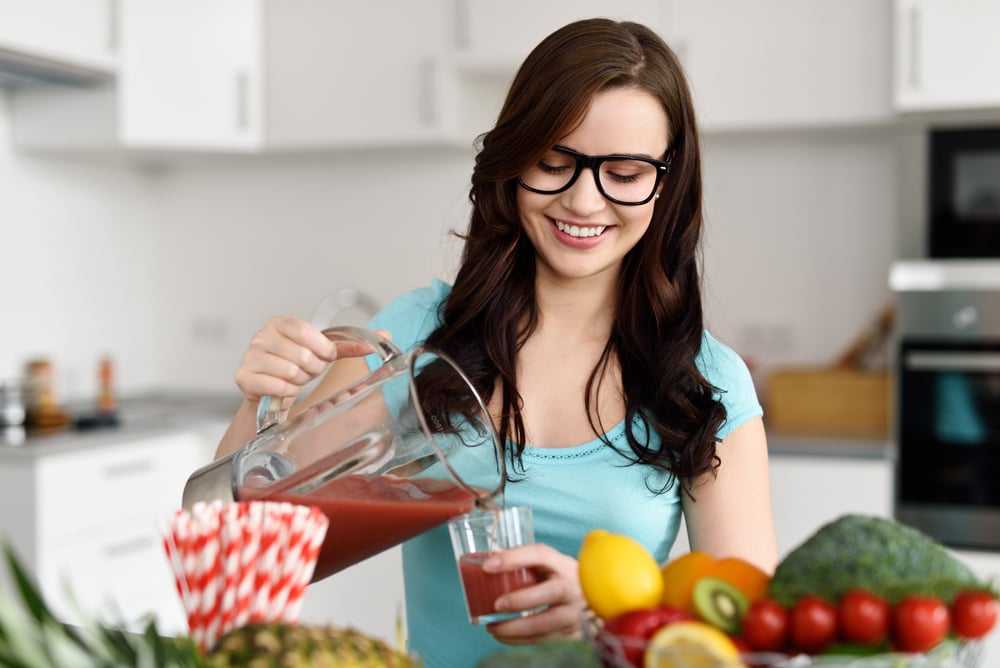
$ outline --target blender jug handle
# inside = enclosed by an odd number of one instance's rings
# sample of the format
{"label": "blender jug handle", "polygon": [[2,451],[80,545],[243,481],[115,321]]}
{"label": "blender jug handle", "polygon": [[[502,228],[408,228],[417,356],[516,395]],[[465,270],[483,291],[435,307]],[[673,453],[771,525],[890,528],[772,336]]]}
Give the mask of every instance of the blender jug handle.
{"label": "blender jug handle", "polygon": [[[383,364],[403,354],[395,344],[371,330],[352,326],[335,326],[323,330],[322,333],[330,340],[334,342],[346,342],[367,343],[373,348],[373,353],[379,355]],[[256,431],[258,435],[267,429],[281,422],[281,400],[271,396],[265,396],[260,399],[258,406],[256,424]]]}

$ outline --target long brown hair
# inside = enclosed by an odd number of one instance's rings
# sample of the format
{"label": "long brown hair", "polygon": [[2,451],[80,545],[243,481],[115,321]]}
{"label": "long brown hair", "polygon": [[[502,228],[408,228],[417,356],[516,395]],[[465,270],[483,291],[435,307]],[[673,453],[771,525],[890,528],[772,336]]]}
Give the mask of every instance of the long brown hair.
{"label": "long brown hair", "polygon": [[[516,355],[537,324],[538,314],[535,299],[535,250],[522,229],[516,202],[517,178],[582,120],[595,93],[628,86],[647,91],[661,102],[668,118],[672,164],[646,234],[625,257],[621,270],[618,309],[606,349],[591,374],[584,402],[590,416],[592,390],[612,357],[620,364],[627,426],[641,418],[661,439],[657,448],[641,430],[626,429],[629,451],[622,451],[628,459],[673,473],[689,490],[692,479],[719,466],[714,443],[726,412],[695,364],[704,333],[699,270],[702,199],[700,153],[691,96],[680,65],[672,51],[653,31],[637,23],[590,19],[571,23],[548,36],[531,52],[515,76],[494,128],[479,138],[470,196],[473,207],[460,267],[442,313],[442,323],[426,342],[452,355],[487,401],[499,390],[498,430],[512,462],[519,465],[525,437],[516,380]],[[591,418],[591,425],[599,435],[606,431]]]}

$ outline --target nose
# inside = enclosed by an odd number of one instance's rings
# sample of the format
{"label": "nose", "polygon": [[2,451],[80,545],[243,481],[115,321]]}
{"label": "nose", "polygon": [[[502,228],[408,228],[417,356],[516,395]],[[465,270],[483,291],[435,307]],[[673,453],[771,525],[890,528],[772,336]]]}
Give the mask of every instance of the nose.
{"label": "nose", "polygon": [[585,215],[591,214],[601,210],[607,206],[607,201],[600,191],[597,182],[597,173],[590,167],[583,169],[574,183],[565,191],[561,195],[561,201],[565,207],[576,214]]}

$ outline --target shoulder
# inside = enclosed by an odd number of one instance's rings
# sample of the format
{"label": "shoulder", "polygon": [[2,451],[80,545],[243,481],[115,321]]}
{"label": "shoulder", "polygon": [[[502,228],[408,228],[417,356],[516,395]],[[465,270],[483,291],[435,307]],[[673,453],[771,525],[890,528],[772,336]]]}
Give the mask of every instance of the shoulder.
{"label": "shoulder", "polygon": [[434,280],[430,285],[409,291],[398,296],[383,307],[368,323],[369,328],[386,330],[390,332],[395,343],[403,350],[407,350],[423,342],[440,323],[440,307],[450,293],[451,285],[439,280]]}
{"label": "shoulder", "polygon": [[711,385],[715,388],[717,397],[726,408],[727,418],[719,434],[720,439],[748,419],[762,414],[762,410],[750,372],[744,360],[731,348],[717,339],[707,330],[703,332],[701,347],[695,363]]}

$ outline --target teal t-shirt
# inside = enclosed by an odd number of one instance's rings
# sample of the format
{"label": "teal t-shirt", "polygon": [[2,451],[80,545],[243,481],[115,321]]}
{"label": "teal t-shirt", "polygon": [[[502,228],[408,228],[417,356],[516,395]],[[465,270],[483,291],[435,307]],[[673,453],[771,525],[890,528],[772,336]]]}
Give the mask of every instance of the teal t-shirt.
{"label": "teal t-shirt", "polygon": [[[518,481],[506,485],[505,504],[532,506],[535,539],[575,558],[585,533],[598,527],[633,537],[647,547],[661,564],[666,561],[679,529],[681,514],[679,485],[674,484],[668,492],[656,495],[648,490],[661,488],[670,476],[645,466],[627,466],[628,461],[598,438],[578,446],[554,449],[526,446],[523,453],[524,473],[518,472]],[[482,657],[504,647],[482,628],[468,622],[461,585],[446,527],[440,526],[404,543],[403,554],[408,646],[424,660],[426,668],[473,668]],[[710,384],[725,391],[720,395],[728,417],[718,434],[721,439],[749,418],[763,414],[748,369],[737,354],[705,332],[697,363]],[[367,326],[390,331],[394,343],[405,352],[422,343],[438,325],[438,307],[450,292],[450,285],[437,280],[431,286],[403,294],[380,311]],[[607,437],[628,452],[624,421],[608,431]],[[640,423],[637,433],[645,433]]]}

